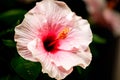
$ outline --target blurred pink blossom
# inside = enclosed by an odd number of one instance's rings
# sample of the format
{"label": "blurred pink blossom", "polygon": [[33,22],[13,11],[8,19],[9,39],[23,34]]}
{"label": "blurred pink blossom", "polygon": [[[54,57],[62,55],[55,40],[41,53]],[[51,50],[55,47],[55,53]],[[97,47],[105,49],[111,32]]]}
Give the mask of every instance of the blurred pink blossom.
{"label": "blurred pink blossom", "polygon": [[111,30],[112,30],[112,31],[115,35],[116,36],[120,36],[120,13],[119,13],[113,10],[115,9],[113,9],[115,6],[119,1],[120,0],[111,0],[108,2],[105,1],[107,0],[84,0],[86,4],[88,11],[90,14],[91,19],[96,23],[100,25],[104,26]]}
{"label": "blurred pink blossom", "polygon": [[112,30],[115,36],[120,36],[120,13],[117,12],[110,9],[106,9],[105,11],[104,9],[103,15],[107,23],[109,23],[112,28]]}
{"label": "blurred pink blossom", "polygon": [[24,58],[31,61],[36,62],[40,62],[42,66],[42,72],[44,73],[48,73],[49,76],[56,79],[63,79],[72,72],[74,66],[80,66],[83,68],[85,68],[90,64],[92,57],[91,53],[89,49],[89,44],[91,43],[92,39],[92,33],[88,21],[81,18],[80,16],[76,16],[76,14],[70,10],[70,9],[65,3],[61,1],[48,0],[44,0],[36,3],[36,6],[27,13],[26,14],[24,19],[22,23],[15,27],[15,40],[17,43],[17,49],[19,54]]}

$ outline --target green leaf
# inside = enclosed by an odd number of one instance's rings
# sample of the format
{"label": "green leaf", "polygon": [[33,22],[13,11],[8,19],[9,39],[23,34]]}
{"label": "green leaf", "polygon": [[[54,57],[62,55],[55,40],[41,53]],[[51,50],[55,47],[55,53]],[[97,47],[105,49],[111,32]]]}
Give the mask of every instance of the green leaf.
{"label": "green leaf", "polygon": [[99,53],[94,43],[92,43],[91,45],[90,43],[90,48],[92,55],[94,58],[98,58],[99,57]]}
{"label": "green leaf", "polygon": [[12,25],[16,24],[17,21],[23,19],[24,15],[27,11],[26,10],[18,9],[12,9],[14,10],[10,10],[0,14],[0,20],[1,20],[10,25]]}
{"label": "green leaf", "polygon": [[9,29],[5,30],[4,30],[0,32],[0,37],[9,33],[13,33],[14,32],[14,28]]}
{"label": "green leaf", "polygon": [[40,63],[32,62],[26,60],[21,57],[17,57],[15,58],[11,61],[11,63],[12,67],[18,75],[22,77],[23,79],[28,80],[36,80],[36,79],[38,76],[41,70],[41,68]]}
{"label": "green leaf", "polygon": [[96,34],[93,34],[93,42],[100,43],[98,44],[102,44],[106,43],[106,39],[105,39],[101,37]]}
{"label": "green leaf", "polygon": [[12,40],[2,40],[4,45],[10,47],[15,47],[16,45],[14,41]]}
{"label": "green leaf", "polygon": [[83,68],[79,67],[81,66],[76,66],[78,73],[81,75],[83,71]]}
{"label": "green leaf", "polygon": [[3,18],[7,18],[18,15],[22,15],[26,13],[26,11],[25,10],[17,9],[12,9],[14,10],[10,10],[0,14],[0,19]]}
{"label": "green leaf", "polygon": [[0,77],[0,80],[21,80],[18,76],[14,75],[6,75],[8,76],[4,76]]}

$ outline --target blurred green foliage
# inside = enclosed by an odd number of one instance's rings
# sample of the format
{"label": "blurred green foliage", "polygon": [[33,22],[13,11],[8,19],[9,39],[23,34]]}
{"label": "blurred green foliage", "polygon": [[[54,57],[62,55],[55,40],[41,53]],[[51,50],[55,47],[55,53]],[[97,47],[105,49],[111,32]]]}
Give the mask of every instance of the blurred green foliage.
{"label": "blurred green foliage", "polygon": [[22,59],[24,58],[18,57],[14,57],[11,62],[12,67],[18,75],[21,75],[19,76],[26,80],[36,80],[36,79],[40,73],[41,69],[40,63],[35,63]]}
{"label": "blurred green foliage", "polygon": [[4,12],[0,14],[0,20],[5,21],[3,22],[7,22],[5,23],[13,26],[15,26],[15,23],[19,22],[17,21],[23,19],[24,16],[23,15],[28,11],[24,10],[20,9],[22,10],[19,9],[12,9],[14,10],[9,10]]}
{"label": "blurred green foliage", "polygon": [[[0,26],[0,50],[2,53],[0,55],[0,64],[3,66],[0,66],[0,80],[36,80],[39,75],[41,72],[41,67],[40,63],[36,63],[25,60],[21,57],[18,54],[16,50],[16,44],[14,40],[14,29],[16,25],[20,24],[20,21],[21,23],[23,19],[26,12],[27,12],[27,8],[21,7],[21,8],[17,5],[23,5],[23,3],[16,2],[19,0],[7,0],[5,1],[1,1],[0,10],[1,11],[0,16],[0,23],[1,21]],[[30,3],[29,6],[31,5]]]}

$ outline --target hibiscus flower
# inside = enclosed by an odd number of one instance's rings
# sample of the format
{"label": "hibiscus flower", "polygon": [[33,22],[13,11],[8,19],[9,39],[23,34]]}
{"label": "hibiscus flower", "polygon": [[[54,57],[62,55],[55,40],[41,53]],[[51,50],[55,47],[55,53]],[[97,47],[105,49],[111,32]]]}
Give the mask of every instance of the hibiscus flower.
{"label": "hibiscus flower", "polygon": [[56,79],[63,79],[72,72],[74,66],[80,66],[83,68],[85,68],[90,64],[92,57],[91,53],[89,49],[89,44],[91,43],[92,39],[92,33],[88,21],[83,19],[79,16],[76,16],[76,14],[70,10],[70,9],[65,3],[61,1],[48,0],[44,0],[36,3],[36,6],[25,14],[25,17],[22,23],[15,27],[15,40],[17,43],[17,48],[18,52],[24,59],[29,60],[35,62],[40,62],[42,66],[42,72],[44,73],[48,73],[49,76]]}

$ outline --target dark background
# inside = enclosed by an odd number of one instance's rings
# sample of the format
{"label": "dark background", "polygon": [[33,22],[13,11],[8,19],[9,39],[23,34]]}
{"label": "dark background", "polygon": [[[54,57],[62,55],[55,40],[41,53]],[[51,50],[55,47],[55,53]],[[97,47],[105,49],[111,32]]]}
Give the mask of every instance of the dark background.
{"label": "dark background", "polygon": [[[17,53],[15,46],[14,39],[14,29],[19,19],[20,21],[21,22],[24,17],[24,14],[29,10],[34,7],[36,2],[41,0],[37,0],[31,3],[25,3],[24,0],[22,1],[24,2],[17,0],[4,0],[0,1],[0,80],[24,80],[23,77],[19,76],[19,74],[12,68],[15,68],[11,66],[11,62],[13,59],[13,57],[18,56]],[[90,45],[91,50],[93,57],[91,64],[85,70],[81,68],[77,67],[75,67],[73,72],[64,79],[65,80],[112,80],[115,60],[116,52],[116,50],[117,38],[114,37],[112,33],[109,29],[105,28],[105,26],[101,26],[97,24],[91,24],[91,28],[93,33],[98,35],[106,40],[106,42],[104,43],[98,43],[93,41]],[[86,9],[86,7],[85,3],[81,0],[61,0],[67,3],[66,4],[71,8],[71,10],[74,12],[78,15],[83,17],[84,19],[88,19],[90,15],[89,14]],[[22,10],[24,11],[20,12],[22,14],[16,15],[2,15],[6,12],[10,10]],[[47,74],[44,74],[40,73],[36,80],[55,80],[48,77]],[[120,6],[116,5],[115,10],[118,11],[120,10]]]}

